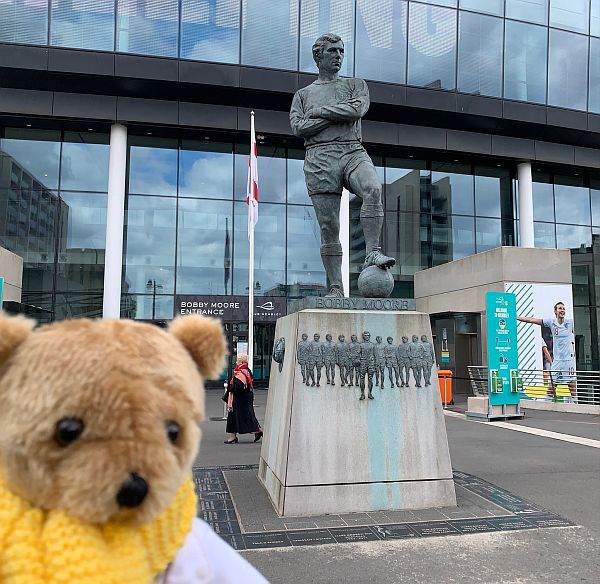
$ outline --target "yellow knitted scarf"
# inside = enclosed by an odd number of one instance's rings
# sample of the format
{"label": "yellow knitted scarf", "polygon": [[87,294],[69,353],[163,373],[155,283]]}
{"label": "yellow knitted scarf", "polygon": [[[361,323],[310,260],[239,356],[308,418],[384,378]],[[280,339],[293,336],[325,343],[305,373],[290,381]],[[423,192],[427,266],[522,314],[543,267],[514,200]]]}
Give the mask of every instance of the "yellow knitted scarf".
{"label": "yellow knitted scarf", "polygon": [[175,557],[190,530],[196,511],[196,502],[192,480],[188,480],[180,487],[173,502],[151,523],[138,528],[114,521],[101,525],[85,524],[59,510],[45,511],[32,506],[9,491],[0,473],[0,584],[150,584],[155,576],[161,573]]}

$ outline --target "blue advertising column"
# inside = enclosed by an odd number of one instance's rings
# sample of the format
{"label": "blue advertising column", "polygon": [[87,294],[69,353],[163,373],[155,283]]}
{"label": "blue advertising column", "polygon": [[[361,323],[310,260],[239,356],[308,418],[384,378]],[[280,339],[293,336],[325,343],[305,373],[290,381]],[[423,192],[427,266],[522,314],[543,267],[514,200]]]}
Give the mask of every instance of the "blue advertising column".
{"label": "blue advertising column", "polygon": [[3,283],[4,281],[2,277],[0,277],[0,310],[2,309],[3,295]]}
{"label": "blue advertising column", "polygon": [[522,382],[519,372],[517,338],[516,297],[513,293],[499,292],[486,292],[487,333],[488,345],[488,371],[489,405],[488,418],[495,417],[512,417],[521,416],[519,406],[522,388]]}

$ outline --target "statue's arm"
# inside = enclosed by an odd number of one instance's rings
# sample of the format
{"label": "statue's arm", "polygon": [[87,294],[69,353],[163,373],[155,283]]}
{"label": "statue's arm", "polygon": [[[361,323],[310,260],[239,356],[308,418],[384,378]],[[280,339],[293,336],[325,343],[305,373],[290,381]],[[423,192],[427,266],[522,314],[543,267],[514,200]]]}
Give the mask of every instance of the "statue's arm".
{"label": "statue's arm", "polygon": [[369,109],[370,101],[367,84],[362,80],[357,80],[351,97],[341,102],[317,108],[310,114],[312,118],[329,120],[333,122],[345,122],[358,120],[364,116]]}
{"label": "statue's arm", "polygon": [[296,136],[304,138],[309,137],[319,132],[323,129],[331,125],[331,121],[321,118],[311,118],[305,113],[303,104],[301,98],[297,92],[294,96],[290,112],[290,123],[293,134]]}

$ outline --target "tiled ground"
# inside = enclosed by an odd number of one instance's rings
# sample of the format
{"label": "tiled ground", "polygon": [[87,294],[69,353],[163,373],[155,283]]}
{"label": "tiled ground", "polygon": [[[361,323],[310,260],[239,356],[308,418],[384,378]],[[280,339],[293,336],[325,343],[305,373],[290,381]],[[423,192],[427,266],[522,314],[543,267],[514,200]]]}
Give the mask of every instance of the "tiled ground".
{"label": "tiled ground", "polygon": [[243,466],[194,469],[194,477],[199,497],[198,515],[213,526],[216,532],[237,549],[319,544],[463,534],[467,533],[567,526],[574,524],[484,480],[458,471],[454,472],[458,507],[409,511],[393,511],[283,518],[278,517],[257,477],[257,466]]}

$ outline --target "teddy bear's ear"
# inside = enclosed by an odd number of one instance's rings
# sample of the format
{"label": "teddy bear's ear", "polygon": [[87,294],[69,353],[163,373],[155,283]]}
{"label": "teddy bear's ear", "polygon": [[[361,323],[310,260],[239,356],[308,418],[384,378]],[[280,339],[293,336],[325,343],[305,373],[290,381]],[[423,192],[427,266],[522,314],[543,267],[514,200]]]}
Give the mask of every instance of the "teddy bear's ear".
{"label": "teddy bear's ear", "polygon": [[226,343],[220,321],[198,315],[190,315],[183,317],[176,318],[169,327],[169,332],[175,336],[185,347],[191,355],[203,377],[208,378],[216,378],[224,368],[225,364],[226,348]]}
{"label": "teddy bear's ear", "polygon": [[0,312],[0,365],[5,361],[24,340],[28,337],[35,325],[35,321],[20,316],[16,317],[9,317],[4,313]]}

